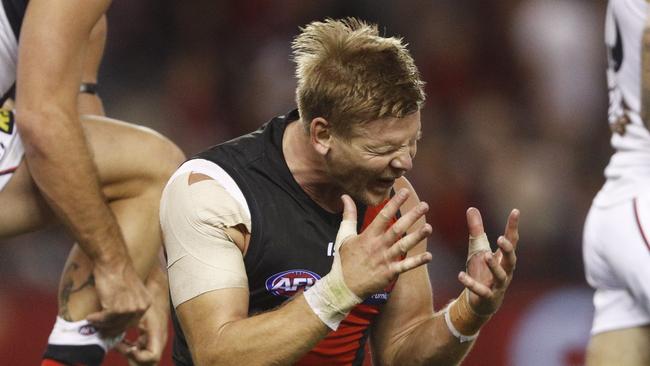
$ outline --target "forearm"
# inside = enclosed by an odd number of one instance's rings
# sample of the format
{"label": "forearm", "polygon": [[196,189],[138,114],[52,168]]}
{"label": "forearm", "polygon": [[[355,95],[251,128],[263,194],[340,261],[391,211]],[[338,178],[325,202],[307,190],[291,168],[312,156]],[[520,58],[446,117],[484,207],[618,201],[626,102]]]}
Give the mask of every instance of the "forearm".
{"label": "forearm", "polygon": [[155,263],[150,272],[147,278],[145,285],[152,298],[152,306],[156,306],[163,310],[165,314],[169,314],[169,289],[167,275],[162,267],[157,263]]}
{"label": "forearm", "polygon": [[[489,320],[489,316],[482,316],[473,312],[469,307],[465,290],[460,295],[457,299],[444,309],[438,312],[431,317],[415,325],[401,337],[396,339],[394,343],[389,346],[393,351],[390,364],[395,365],[427,365],[431,364],[442,365],[458,365],[467,354],[475,341],[459,338],[458,333],[467,336],[477,335],[481,327]],[[457,333],[453,334],[445,316],[446,311],[449,322]]]}
{"label": "forearm", "polygon": [[310,308],[303,296],[300,295],[276,310],[239,320],[226,323],[218,330],[218,336],[213,338],[197,336],[191,351],[197,365],[286,365],[293,364],[313,348],[319,341],[325,337],[329,330]]}
{"label": "forearm", "polygon": [[16,118],[25,147],[25,158],[34,181],[53,210],[78,241],[83,250],[97,263],[110,262],[120,258],[126,258],[126,249],[115,219],[104,200],[100,188],[98,176],[78,116],[76,103],[82,68],[90,31],[105,10],[108,1],[96,0],[81,2],[36,0],[30,1],[21,32],[17,81]]}
{"label": "forearm", "polygon": [[416,327],[399,342],[400,346],[396,348],[396,352],[393,359],[386,365],[458,365],[468,353],[474,342],[468,342],[460,343],[458,339],[452,335],[447,326],[442,312],[438,312],[431,318]]}
{"label": "forearm", "polygon": [[[116,220],[105,201],[99,185],[98,175],[79,123],[63,121],[77,117],[49,111],[46,113],[30,116],[25,113],[18,112],[18,118],[41,120],[46,127],[37,136],[29,133],[23,134],[25,145],[25,159],[34,181],[52,209],[69,230],[86,254],[96,263],[109,262],[117,258],[126,256],[126,249]],[[58,123],[50,123],[52,119],[56,119]]]}

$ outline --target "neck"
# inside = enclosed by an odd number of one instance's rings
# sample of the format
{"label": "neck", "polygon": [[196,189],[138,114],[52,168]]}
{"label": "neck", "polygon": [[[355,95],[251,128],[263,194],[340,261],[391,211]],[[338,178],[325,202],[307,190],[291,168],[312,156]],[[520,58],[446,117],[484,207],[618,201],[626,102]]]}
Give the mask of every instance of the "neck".
{"label": "neck", "polygon": [[331,181],[326,171],[324,158],[315,151],[310,142],[310,135],[305,131],[302,121],[296,121],[287,126],[283,137],[282,146],[284,157],[291,173],[298,184],[309,197],[320,206],[327,211],[332,213],[341,212],[343,207],[340,198],[343,193],[339,187]]}

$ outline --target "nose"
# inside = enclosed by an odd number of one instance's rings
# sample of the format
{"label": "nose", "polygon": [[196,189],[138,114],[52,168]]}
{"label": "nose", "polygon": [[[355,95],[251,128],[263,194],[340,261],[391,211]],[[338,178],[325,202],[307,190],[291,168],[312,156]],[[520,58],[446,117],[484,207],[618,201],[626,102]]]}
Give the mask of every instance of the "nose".
{"label": "nose", "polygon": [[391,160],[391,164],[390,162],[391,167],[397,169],[401,170],[406,171],[410,170],[413,166],[413,158],[409,152],[410,151],[404,151]]}

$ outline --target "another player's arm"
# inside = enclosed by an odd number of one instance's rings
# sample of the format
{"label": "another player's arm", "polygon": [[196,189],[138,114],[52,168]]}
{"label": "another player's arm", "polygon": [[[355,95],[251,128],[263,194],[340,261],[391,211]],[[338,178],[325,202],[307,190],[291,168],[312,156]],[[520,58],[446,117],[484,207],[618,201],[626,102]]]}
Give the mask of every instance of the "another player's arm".
{"label": "another player's arm", "polygon": [[[28,5],[21,31],[17,72],[16,116],[25,147],[25,159],[35,183],[53,210],[66,226],[88,256],[93,260],[96,285],[102,306],[112,315],[129,317],[141,315],[148,305],[149,301],[146,291],[131,264],[122,235],[113,214],[105,202],[99,184],[98,176],[78,118],[77,109],[77,99],[83,66],[91,31],[109,5],[110,0],[31,0]],[[107,320],[104,313],[98,320]]]}
{"label": "another player's arm", "polygon": [[[371,337],[376,365],[456,365],[463,359],[473,345],[473,341],[461,342],[450,330],[446,323],[444,311],[434,312],[432,292],[426,267],[422,267],[400,275],[389,300],[372,330]],[[474,335],[489,318],[489,316],[480,316],[467,309],[459,309],[464,312],[461,323],[452,316],[452,324],[465,335]],[[404,179],[396,182],[396,187],[404,186],[412,191],[411,197],[404,206],[405,210],[417,203],[417,196],[408,182]],[[470,288],[487,295],[475,282],[464,277],[462,282]],[[425,239],[419,245],[409,252],[409,256],[415,255],[427,249]],[[472,235],[478,235],[478,223],[474,222],[470,228]],[[483,260],[484,253],[479,253],[474,260]],[[459,302],[467,297],[465,291],[461,293]],[[510,232],[510,238],[515,240],[514,233]],[[483,279],[486,275],[482,273],[478,275]],[[479,212],[468,213],[468,217]],[[501,239],[498,246],[503,247]],[[495,307],[490,312],[496,311]],[[505,245],[509,249],[513,247]],[[478,218],[473,216],[472,220]]]}
{"label": "another player's arm", "polygon": [[78,97],[78,111],[80,115],[88,114],[104,116],[105,114],[103,103],[97,90],[92,87],[98,85],[98,74],[104,52],[108,29],[105,15],[103,15],[95,25],[92,30],[89,37],[88,46],[82,71],[81,82],[84,87],[84,91],[80,90]]}
{"label": "another player's arm", "polygon": [[[212,290],[201,294],[177,305],[176,310],[196,365],[232,365],[251,364],[262,365],[290,364],[295,362],[315,346],[331,330],[308,302],[304,294],[298,295],[277,309],[249,317],[248,312],[249,289],[232,287]],[[353,288],[358,295],[363,296],[383,288],[397,273],[407,271],[430,260],[430,254],[423,254],[404,261],[393,262],[378,270],[376,264],[369,268],[368,263],[377,263],[380,256],[385,264],[386,255],[394,256],[399,250],[387,243],[394,243],[415,220],[425,212],[421,207],[406,214],[395,225],[397,230],[384,230],[389,218],[393,217],[405,199],[403,194],[388,203],[385,210],[362,235],[347,234],[339,238],[347,243],[339,250],[348,292]],[[184,210],[178,199],[185,188],[174,184],[169,186],[163,197],[161,208],[161,220],[169,258],[170,242],[184,235],[189,242],[193,236],[197,242],[203,241],[200,231],[209,231],[214,228],[203,228],[182,216],[171,217]],[[246,233],[230,227],[227,232],[233,246],[237,246],[237,264],[243,269],[243,253],[246,243]],[[356,210],[353,202],[348,196],[345,201],[344,222],[351,223],[356,222]],[[430,234],[430,227],[408,237],[401,245],[409,249],[425,235]],[[354,251],[369,252],[368,247],[373,244],[377,247],[377,258],[364,258]],[[170,267],[170,287],[174,288],[174,269]],[[194,227],[196,232],[185,236],[188,231],[182,224]],[[207,197],[203,197],[196,202],[208,205]],[[362,274],[355,273],[351,268],[358,269]],[[314,291],[321,279],[309,291]],[[222,264],[231,268],[233,263]],[[207,221],[215,221],[208,216]],[[232,261],[236,258],[228,254]],[[356,223],[351,226],[355,231]],[[386,268],[393,265],[397,268]],[[176,179],[186,179],[182,176]]]}

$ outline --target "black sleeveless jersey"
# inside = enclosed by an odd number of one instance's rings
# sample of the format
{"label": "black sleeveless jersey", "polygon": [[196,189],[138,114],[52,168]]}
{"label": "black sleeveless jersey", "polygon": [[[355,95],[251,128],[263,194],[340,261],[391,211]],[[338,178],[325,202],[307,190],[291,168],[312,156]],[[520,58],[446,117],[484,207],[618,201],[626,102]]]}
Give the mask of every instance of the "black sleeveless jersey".
{"label": "black sleeveless jersey", "polygon": [[[333,259],[333,245],[343,215],[326,212],[305,193],[294,179],[285,161],[282,150],[282,139],[286,125],[300,118],[295,110],[286,115],[275,118],[255,132],[213,147],[194,157],[215,162],[232,177],[245,197],[251,214],[252,230],[249,246],[244,259],[250,292],[249,315],[273,309],[277,307],[294,295],[304,290],[330,271]],[[301,365],[361,365],[365,355],[365,347],[369,325],[389,296],[388,291],[373,295],[353,310],[336,332],[332,332],[297,364]],[[177,365],[192,365],[190,353],[176,316],[172,310],[172,316],[176,334],[174,342],[173,359]],[[369,223],[383,206],[369,207],[357,202],[359,232]]]}

